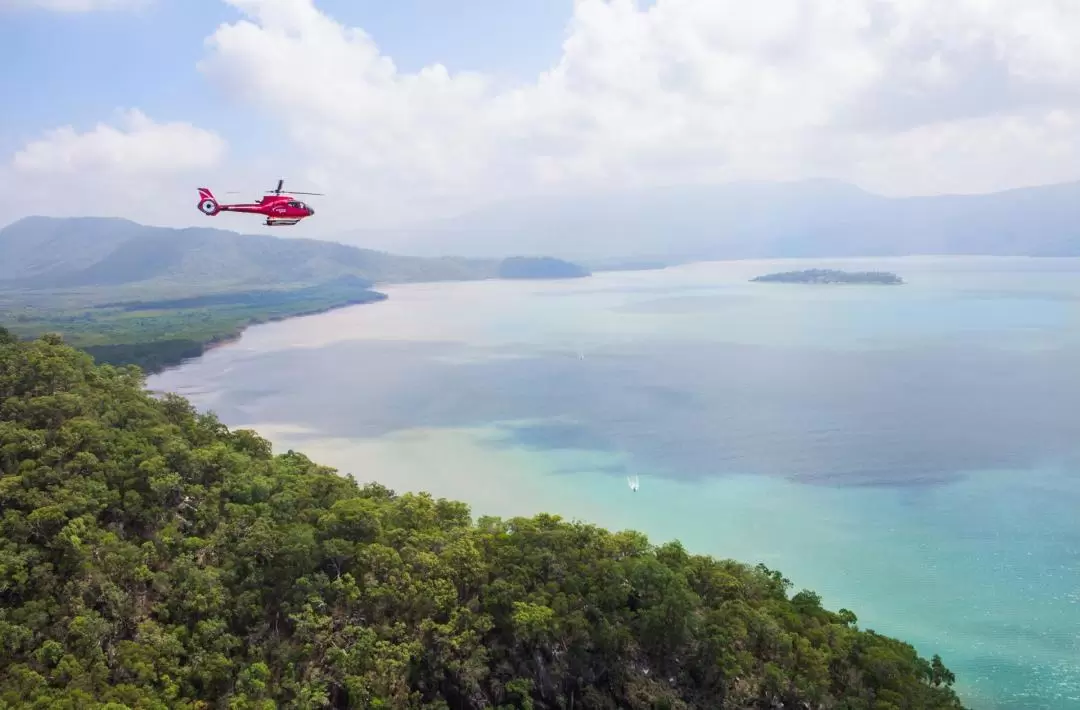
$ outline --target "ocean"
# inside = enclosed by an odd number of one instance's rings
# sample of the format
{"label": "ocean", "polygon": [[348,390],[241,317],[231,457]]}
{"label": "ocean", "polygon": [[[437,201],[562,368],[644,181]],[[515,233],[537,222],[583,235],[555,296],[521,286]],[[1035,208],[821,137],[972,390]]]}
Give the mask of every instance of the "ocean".
{"label": "ocean", "polygon": [[[151,379],[148,388],[180,392],[233,427],[253,427],[283,451],[291,447],[362,481],[467,501],[475,514],[515,515],[550,512],[614,528],[642,530],[656,543],[678,538],[692,551],[766,564],[821,595],[826,606],[854,610],[861,626],[911,641],[924,654],[940,653],[958,678],[956,689],[975,710],[1080,710],[1080,259],[915,257],[898,259],[745,261],[696,264],[655,271],[603,273],[581,280],[419,284],[382,288],[390,300],[249,328],[238,341]],[[903,286],[749,284],[760,273],[813,267],[895,271],[907,281]],[[626,477],[638,476],[641,490],[630,491]]]}

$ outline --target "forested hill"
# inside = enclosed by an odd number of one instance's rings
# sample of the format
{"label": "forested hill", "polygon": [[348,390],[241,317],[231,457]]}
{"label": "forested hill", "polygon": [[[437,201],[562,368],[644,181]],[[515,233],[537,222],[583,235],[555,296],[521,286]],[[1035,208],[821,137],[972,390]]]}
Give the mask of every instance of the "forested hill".
{"label": "forested hill", "polygon": [[490,279],[519,277],[522,264],[529,275],[556,278],[587,276],[589,272],[575,265],[548,258],[468,259],[452,257],[423,258],[398,255],[319,240],[243,234],[212,228],[174,229],[141,225],[124,219],[28,217],[0,229],[0,322],[24,339],[48,332],[61,332],[69,342],[90,350],[100,360],[158,370],[201,355],[208,346],[235,338],[248,325],[385,299],[385,295],[371,289],[379,284]]}
{"label": "forested hill", "polygon": [[854,613],[827,611],[811,591],[792,595],[779,572],[690,554],[675,542],[655,547],[637,532],[614,533],[550,516],[472,521],[466,505],[419,494],[397,495],[377,484],[362,486],[294,452],[273,455],[267,442],[248,430],[231,431],[178,396],[149,397],[138,370],[94,365],[88,355],[65,346],[55,335],[23,343],[0,333],[0,708],[316,708],[660,710],[777,708],[869,710],[958,709],[951,675],[938,659],[921,659],[909,645],[857,627]]}
{"label": "forested hill", "polygon": [[177,229],[142,225],[124,219],[28,217],[0,229],[0,287],[42,290],[69,289],[109,289],[113,300],[121,300],[123,289],[174,297],[199,295],[231,289],[266,288],[289,284],[316,284],[347,276],[360,277],[375,283],[495,278],[499,264],[498,260],[409,257],[321,240],[243,234],[215,228]]}
{"label": "forested hill", "polygon": [[[216,228],[179,229],[141,225],[125,219],[89,217],[81,218],[28,217],[0,229],[0,291],[15,289],[43,292],[80,289],[83,302],[97,303],[92,296],[107,290],[107,300],[129,300],[136,297],[178,298],[232,290],[320,284],[345,277],[362,278],[375,284],[493,279],[507,272],[513,277],[522,265],[547,270],[552,278],[588,276],[586,269],[548,257],[517,257],[481,259],[405,256],[322,240],[263,235],[247,235]],[[569,273],[556,272],[551,265],[560,266]]]}

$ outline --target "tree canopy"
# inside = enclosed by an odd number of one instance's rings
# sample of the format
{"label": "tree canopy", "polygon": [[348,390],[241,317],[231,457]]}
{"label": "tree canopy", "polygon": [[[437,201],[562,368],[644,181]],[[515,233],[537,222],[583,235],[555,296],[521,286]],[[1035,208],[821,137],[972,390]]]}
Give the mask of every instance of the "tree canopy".
{"label": "tree canopy", "polygon": [[249,430],[232,430],[175,394],[155,398],[145,391],[141,370],[100,365],[52,335],[20,343],[0,329],[0,708],[133,708],[318,708],[659,710],[781,708],[856,710],[960,710],[951,674],[938,657],[922,659],[910,645],[858,627],[854,613],[828,611],[812,591],[790,594],[790,583],[776,570],[691,554],[676,542],[654,545],[636,531],[613,532],[552,516],[473,520],[467,505],[421,493],[398,494],[377,483],[362,485],[293,451],[274,455],[268,442]]}

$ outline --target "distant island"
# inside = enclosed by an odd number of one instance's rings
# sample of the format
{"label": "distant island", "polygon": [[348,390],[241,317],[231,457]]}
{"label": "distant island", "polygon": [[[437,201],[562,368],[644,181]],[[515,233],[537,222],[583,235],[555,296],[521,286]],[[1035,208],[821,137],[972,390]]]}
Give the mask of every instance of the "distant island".
{"label": "distant island", "polygon": [[498,276],[503,279],[554,279],[579,278],[591,276],[590,271],[582,266],[566,261],[550,257],[511,257],[502,260],[499,267]]}
{"label": "distant island", "polygon": [[752,282],[815,284],[864,284],[887,285],[900,285],[904,283],[903,279],[895,274],[888,272],[869,271],[863,272],[847,272],[839,270],[825,269],[810,269],[806,270],[783,272],[764,275],[753,278]]}

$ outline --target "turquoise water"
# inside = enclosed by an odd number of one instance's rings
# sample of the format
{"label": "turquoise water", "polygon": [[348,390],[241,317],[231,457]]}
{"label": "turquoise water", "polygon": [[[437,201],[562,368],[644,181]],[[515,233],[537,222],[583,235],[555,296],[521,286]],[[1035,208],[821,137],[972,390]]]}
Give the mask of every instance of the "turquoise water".
{"label": "turquoise water", "polygon": [[[971,707],[983,710],[1080,709],[1080,310],[1080,261],[1061,259],[915,259],[705,263],[655,272],[601,274],[587,280],[537,283],[490,282],[389,287],[387,302],[252,328],[238,342],[152,379],[149,387],[179,391],[234,426],[254,426],[281,447],[294,447],[357,478],[467,500],[477,513],[526,514],[546,510],[616,528],[635,527],[658,541],[679,537],[690,549],[778,567],[799,586],[817,590],[830,606],[852,608],[863,626],[911,640],[926,654],[939,652],[958,676],[958,689]],[[746,283],[751,275],[806,266],[895,270],[909,282],[904,287],[808,287]],[[642,489],[631,494],[625,476],[639,475]]]}

